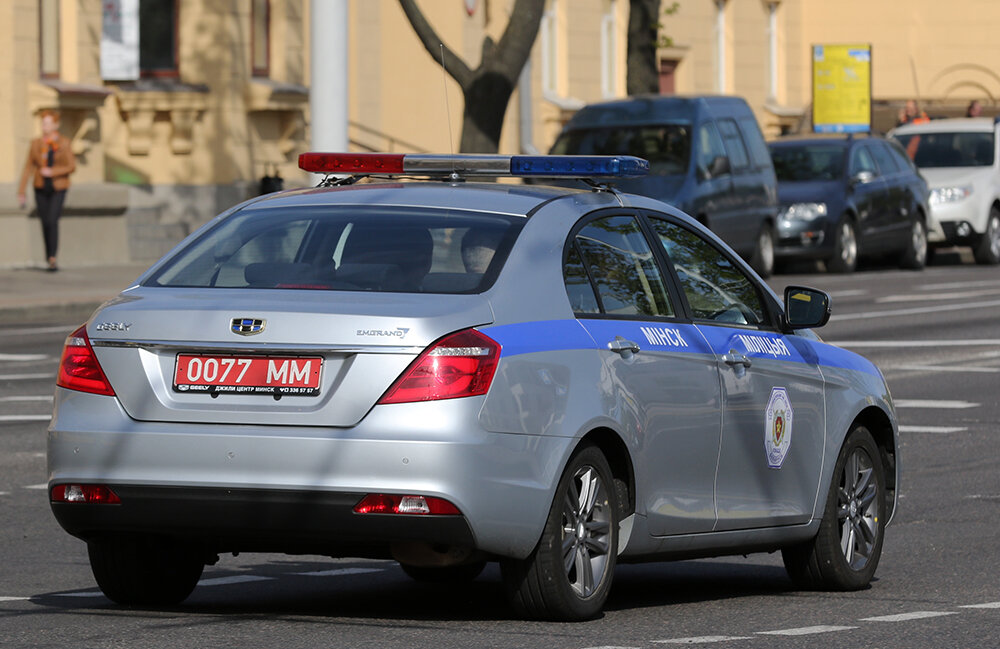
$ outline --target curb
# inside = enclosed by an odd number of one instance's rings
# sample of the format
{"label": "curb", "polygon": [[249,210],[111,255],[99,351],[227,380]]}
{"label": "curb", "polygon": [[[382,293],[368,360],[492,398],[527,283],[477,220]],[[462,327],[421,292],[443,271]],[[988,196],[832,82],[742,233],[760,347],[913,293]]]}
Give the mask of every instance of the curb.
{"label": "curb", "polygon": [[23,306],[0,308],[0,324],[21,324],[51,322],[83,323],[87,321],[96,309],[106,301],[97,301],[77,302]]}

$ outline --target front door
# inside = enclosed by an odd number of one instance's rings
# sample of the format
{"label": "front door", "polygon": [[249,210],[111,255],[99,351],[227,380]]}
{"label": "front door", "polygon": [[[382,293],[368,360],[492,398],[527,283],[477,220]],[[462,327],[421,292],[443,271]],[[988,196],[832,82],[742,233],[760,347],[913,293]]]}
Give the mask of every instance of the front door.
{"label": "front door", "polygon": [[702,334],[716,356],[722,389],[722,436],[716,482],[717,531],[732,530],[808,522],[814,509],[823,455],[825,431],[823,376],[809,346],[795,337],[778,333],[760,290],[736,262],[697,232],[662,218],[649,219],[659,237],[675,273],[696,328]]}

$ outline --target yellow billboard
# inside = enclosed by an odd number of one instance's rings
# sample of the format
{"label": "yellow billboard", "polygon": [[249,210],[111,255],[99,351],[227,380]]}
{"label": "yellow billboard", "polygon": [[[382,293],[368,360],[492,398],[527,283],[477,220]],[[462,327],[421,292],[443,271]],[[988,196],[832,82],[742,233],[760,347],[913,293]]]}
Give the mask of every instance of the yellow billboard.
{"label": "yellow billboard", "polygon": [[835,45],[814,45],[812,49],[813,109],[813,127],[815,132],[867,132],[871,130],[871,44],[839,44]]}

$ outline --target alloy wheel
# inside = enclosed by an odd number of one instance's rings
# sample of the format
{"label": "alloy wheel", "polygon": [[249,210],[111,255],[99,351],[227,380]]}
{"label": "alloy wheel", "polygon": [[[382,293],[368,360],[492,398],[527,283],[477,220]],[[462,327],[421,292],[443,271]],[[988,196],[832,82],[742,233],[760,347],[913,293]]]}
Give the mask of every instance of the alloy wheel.
{"label": "alloy wheel", "polygon": [[611,536],[611,513],[605,505],[607,499],[604,493],[607,487],[594,467],[582,466],[576,472],[565,495],[562,517],[562,554],[565,573],[572,589],[581,597],[589,597],[601,583],[608,565]]}
{"label": "alloy wheel", "polygon": [[838,494],[838,524],[840,533],[841,549],[848,564],[854,570],[862,570],[872,557],[876,545],[878,530],[878,486],[874,478],[873,460],[863,448],[855,448],[845,463],[841,484]]}

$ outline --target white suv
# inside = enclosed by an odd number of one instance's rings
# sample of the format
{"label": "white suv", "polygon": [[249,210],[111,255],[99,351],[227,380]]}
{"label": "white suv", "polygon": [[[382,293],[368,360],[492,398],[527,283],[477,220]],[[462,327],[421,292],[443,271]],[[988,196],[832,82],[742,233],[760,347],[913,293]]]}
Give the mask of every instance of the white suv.
{"label": "white suv", "polygon": [[931,190],[930,204],[932,217],[928,223],[928,239],[931,246],[960,245],[971,246],[977,263],[994,265],[1000,263],[1000,156],[997,151],[1000,122],[987,118],[961,118],[936,120],[898,127],[890,133],[904,148],[926,179]]}

